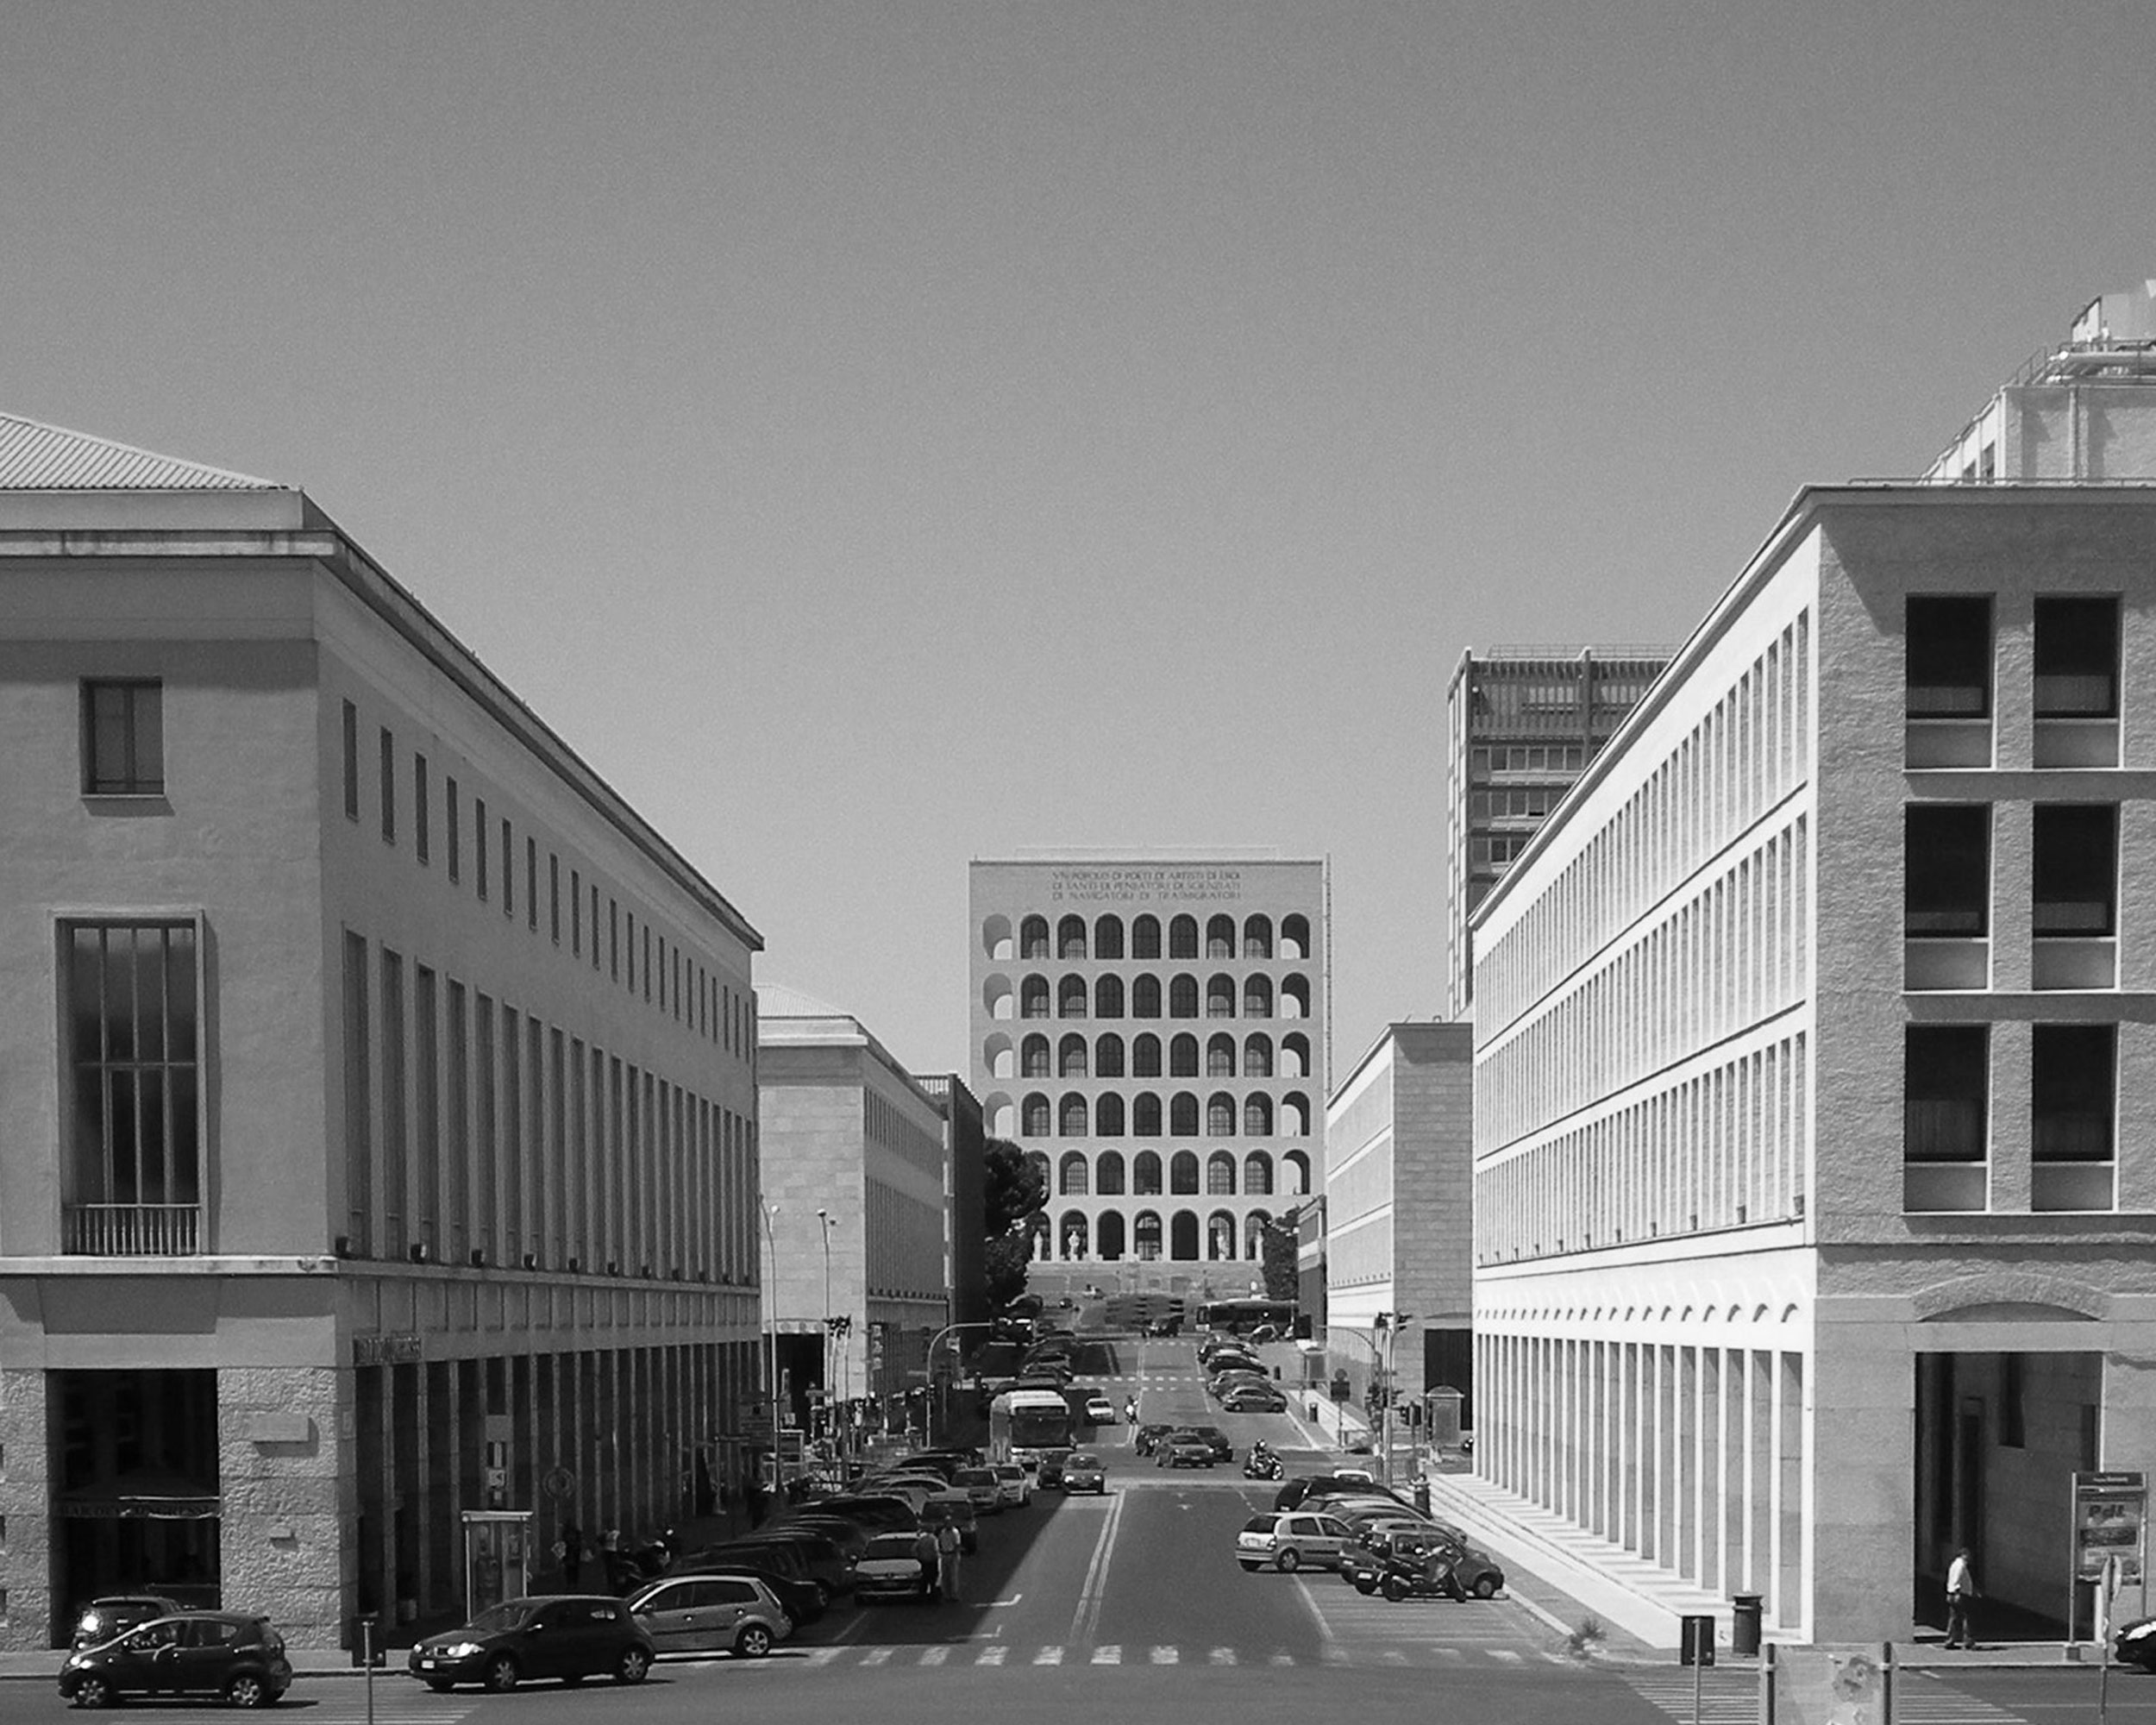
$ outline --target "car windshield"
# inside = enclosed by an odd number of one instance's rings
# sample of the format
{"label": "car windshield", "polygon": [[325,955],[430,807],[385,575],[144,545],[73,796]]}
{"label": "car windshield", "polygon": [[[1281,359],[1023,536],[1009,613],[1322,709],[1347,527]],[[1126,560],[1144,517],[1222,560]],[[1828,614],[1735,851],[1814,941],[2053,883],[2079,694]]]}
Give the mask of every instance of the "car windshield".
{"label": "car windshield", "polygon": [[1269,1534],[1273,1532],[1275,1525],[1275,1517],[1270,1514],[1254,1515],[1245,1522],[1243,1531],[1246,1533],[1258,1533]]}
{"label": "car windshield", "polygon": [[1066,1469],[1075,1468],[1098,1467],[1100,1464],[1098,1458],[1089,1454],[1074,1453],[1068,1458],[1065,1463]]}
{"label": "car windshield", "polygon": [[497,1634],[521,1627],[530,1616],[536,1608],[533,1601],[519,1600],[498,1605],[475,1616],[468,1627],[481,1634]]}

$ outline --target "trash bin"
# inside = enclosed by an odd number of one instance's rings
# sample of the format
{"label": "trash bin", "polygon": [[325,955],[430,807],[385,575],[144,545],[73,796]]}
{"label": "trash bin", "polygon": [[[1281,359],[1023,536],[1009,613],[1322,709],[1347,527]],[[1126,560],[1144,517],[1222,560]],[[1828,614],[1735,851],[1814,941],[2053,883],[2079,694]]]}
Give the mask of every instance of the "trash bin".
{"label": "trash bin", "polygon": [[1762,1640],[1763,1596],[1758,1593],[1736,1593],[1732,1596],[1733,1616],[1733,1656],[1756,1657],[1759,1653]]}
{"label": "trash bin", "polygon": [[1431,1494],[1427,1478],[1417,1477],[1413,1487],[1413,1507],[1418,1515],[1428,1516],[1431,1508]]}
{"label": "trash bin", "polygon": [[1681,1617],[1680,1665],[1710,1666],[1714,1664],[1714,1617],[1710,1614],[1684,1614]]}

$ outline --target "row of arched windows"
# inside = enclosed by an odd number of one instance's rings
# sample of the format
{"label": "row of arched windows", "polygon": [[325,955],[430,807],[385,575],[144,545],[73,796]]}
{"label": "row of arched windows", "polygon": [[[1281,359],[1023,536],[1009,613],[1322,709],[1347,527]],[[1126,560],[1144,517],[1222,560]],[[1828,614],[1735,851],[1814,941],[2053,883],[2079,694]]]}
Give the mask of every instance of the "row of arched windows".
{"label": "row of arched windows", "polygon": [[[1237,1099],[1227,1092],[1214,1092],[1202,1106],[1194,1092],[1175,1092],[1165,1101],[1156,1093],[1142,1092],[1128,1100],[1113,1093],[1094,1099],[1073,1091],[1053,1101],[1044,1092],[1031,1092],[1017,1105],[1016,1137],[1034,1139],[1044,1138],[1196,1137],[1308,1137],[1311,1130],[1311,1105],[1303,1092],[1290,1092],[1275,1101],[1262,1093]],[[993,1135],[1012,1137],[1009,1098],[996,1095],[986,1105]]]}
{"label": "row of arched windows", "polygon": [[[1263,1032],[1250,1032],[1239,1043],[1231,1032],[1215,1032],[1201,1048],[1196,1036],[1178,1032],[1166,1042],[1151,1032],[1140,1032],[1126,1044],[1121,1034],[1106,1032],[1092,1040],[1075,1032],[1064,1033],[1053,1046],[1045,1033],[1031,1033],[1017,1045],[1006,1033],[994,1033],[983,1044],[987,1067],[991,1078],[1029,1077],[1100,1078],[1184,1076],[1269,1078],[1275,1076],[1275,1048],[1273,1039]],[[1310,1044],[1303,1032],[1289,1032],[1278,1043],[1279,1076],[1306,1077],[1309,1074]]]}
{"label": "row of arched windows", "polygon": [[[1275,957],[1275,927],[1270,917],[1253,913],[1241,921],[1225,913],[1213,914],[1204,925],[1201,956],[1200,921],[1190,913],[1175,915],[1164,925],[1150,913],[1139,915],[1130,923],[1127,955],[1124,919],[1114,914],[1102,914],[1089,925],[1081,914],[1066,914],[1056,923],[1052,938],[1049,919],[1037,913],[1025,916],[1018,925],[1015,942],[1009,918],[998,914],[985,919],[982,931],[985,947],[991,960],[1003,963],[1012,958],[1116,961],[1123,959],[1196,958],[1264,960]],[[1302,960],[1311,952],[1308,918],[1290,913],[1278,925],[1278,957]]]}
{"label": "row of arched windows", "polygon": [[[1035,972],[1022,978],[1014,994],[1009,978],[999,973],[985,980],[983,1002],[994,1019],[1229,1019],[1241,1017],[1265,1019],[1275,1016],[1275,983],[1270,976],[1253,974],[1240,981],[1225,973],[1214,974],[1201,987],[1196,975],[1183,972],[1166,980],[1148,974],[1131,978],[1127,989],[1122,977],[1106,974],[1091,981],[1075,973],[1065,975],[1052,985],[1048,976]],[[1310,985],[1307,977],[1294,972],[1279,979],[1276,1016],[1293,1019],[1307,1019],[1311,1014]]]}
{"label": "row of arched windows", "polygon": [[1112,1210],[1091,1217],[1080,1211],[1065,1211],[1052,1222],[1046,1212],[1037,1213],[1026,1224],[1033,1259],[1125,1258],[1225,1261],[1262,1258],[1264,1229],[1271,1219],[1265,1211],[1252,1211],[1240,1221],[1227,1211],[1215,1211],[1202,1219],[1195,1210],[1176,1210],[1165,1220],[1156,1211],[1144,1210],[1129,1218]]}
{"label": "row of arched windows", "polygon": [[[1092,1157],[1074,1151],[1062,1157],[1056,1166],[1052,1190],[1061,1197],[1121,1196],[1127,1191],[1135,1195],[1200,1194],[1201,1188],[1206,1196],[1237,1196],[1238,1172],[1243,1196],[1271,1196],[1275,1193],[1274,1160],[1263,1151],[1251,1151],[1240,1160],[1229,1151],[1214,1151],[1201,1165],[1197,1153],[1183,1150],[1164,1158],[1156,1151],[1140,1151],[1126,1163],[1122,1152],[1108,1151]],[[1278,1174],[1283,1189],[1289,1195],[1307,1195],[1310,1164],[1299,1151],[1282,1157]],[[1035,1153],[1031,1159],[1045,1180],[1048,1173],[1046,1157]]]}

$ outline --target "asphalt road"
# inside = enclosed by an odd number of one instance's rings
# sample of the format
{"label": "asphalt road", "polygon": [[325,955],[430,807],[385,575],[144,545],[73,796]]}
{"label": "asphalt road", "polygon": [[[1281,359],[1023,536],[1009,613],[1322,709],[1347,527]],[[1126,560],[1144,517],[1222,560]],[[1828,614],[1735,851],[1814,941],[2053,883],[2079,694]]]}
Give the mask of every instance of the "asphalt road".
{"label": "asphalt road", "polygon": [[[1186,1719],[1193,1725],[1313,1725],[1347,1708],[1395,1708],[1419,1725],[1541,1725],[1576,1720],[1595,1725],[1691,1725],[1692,1674],[1677,1668],[1582,1664],[1569,1654],[1561,1634],[1518,1600],[1392,1603],[1359,1596],[1328,1572],[1245,1574],[1232,1559],[1233,1535],[1251,1509],[1269,1506],[1275,1486],[1243,1481],[1238,1467],[1167,1472],[1135,1456],[1122,1426],[1098,1433],[1112,1488],[1104,1498],[1038,1496],[1032,1506],[983,1521],[980,1552],[966,1561],[962,1605],[844,1607],[766,1660],[667,1660],[641,1687],[533,1685],[506,1697],[430,1694],[395,1671],[375,1682],[372,1717],[381,1725],[448,1725],[509,1719],[539,1725],[752,1719],[759,1725],[945,1725],[967,1713],[1003,1725],[1088,1725]],[[1910,1725],[2058,1725],[2096,1718],[2093,1671],[1903,1673],[1896,1718]],[[1135,1389],[1142,1420],[1200,1419],[1224,1427],[1241,1453],[1260,1434],[1288,1453],[1292,1472],[1332,1465],[1334,1457],[1295,1450],[1300,1429],[1285,1415],[1223,1415],[1206,1401],[1190,1345],[1178,1340],[1122,1348],[1105,1386],[1118,1406]],[[357,1677],[302,1679],[278,1711],[318,1725],[361,1725],[369,1718],[367,1685]],[[1722,1667],[1704,1675],[1701,1725],[1747,1725],[1758,1717],[1753,1674]],[[2119,1725],[2156,1725],[2156,1678],[2113,1673],[2109,1718]],[[15,1725],[61,1719],[67,1710],[44,1684],[0,1684],[0,1717]],[[128,1703],[128,1716],[201,1716],[201,1707]]]}

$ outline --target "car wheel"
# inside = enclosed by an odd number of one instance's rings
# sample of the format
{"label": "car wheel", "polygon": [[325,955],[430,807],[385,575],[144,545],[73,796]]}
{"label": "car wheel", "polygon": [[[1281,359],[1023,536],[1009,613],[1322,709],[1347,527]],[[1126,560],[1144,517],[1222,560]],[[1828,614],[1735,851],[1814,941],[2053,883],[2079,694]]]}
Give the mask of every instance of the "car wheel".
{"label": "car wheel", "polygon": [[78,1708],[99,1709],[114,1704],[117,1697],[103,1677],[91,1676],[82,1679],[76,1690],[73,1703]]}
{"label": "car wheel", "polygon": [[1244,1572],[1253,1574],[1257,1572],[1261,1565],[1251,1562],[1241,1562],[1239,1565]]}
{"label": "car wheel", "polygon": [[1383,1592],[1388,1600],[1395,1603],[1404,1602],[1408,1596],[1408,1586],[1400,1577],[1393,1576],[1386,1578],[1383,1584]]}
{"label": "car wheel", "polygon": [[1284,1573],[1292,1573],[1299,1568],[1300,1561],[1300,1555],[1295,1548],[1290,1546],[1282,1549],[1277,1555],[1275,1561],[1278,1570]]}
{"label": "car wheel", "polygon": [[427,1687],[435,1693],[448,1693],[454,1688],[452,1680],[442,1678],[429,1678],[425,1680]]}
{"label": "car wheel", "polygon": [[268,1686],[258,1674],[242,1673],[233,1677],[226,1685],[225,1696],[229,1704],[241,1708],[256,1708],[265,1705],[271,1697]]}
{"label": "car wheel", "polygon": [[1477,1578],[1472,1590],[1476,1597],[1484,1599],[1493,1597],[1498,1590],[1498,1583],[1495,1578],[1486,1574]]}
{"label": "car wheel", "polygon": [[650,1657],[642,1647],[632,1646],[624,1650],[618,1657],[614,1673],[615,1682],[624,1684],[636,1684],[643,1681],[649,1669]]}
{"label": "car wheel", "polygon": [[772,1639],[768,1629],[760,1624],[749,1624],[743,1628],[736,1637],[734,1651],[737,1656],[744,1658],[762,1658],[771,1651]]}
{"label": "car wheel", "polygon": [[830,1590],[826,1584],[818,1582],[813,1584],[813,1596],[815,1610],[820,1615],[828,1609],[831,1597]]}
{"label": "car wheel", "polygon": [[507,1653],[500,1653],[487,1661],[483,1672],[483,1681],[486,1687],[493,1692],[508,1692],[517,1687],[520,1678],[519,1667],[515,1659]]}
{"label": "car wheel", "polygon": [[1367,1578],[1357,1578],[1352,1584],[1359,1593],[1367,1596],[1374,1595],[1376,1590],[1376,1583],[1373,1579]]}

